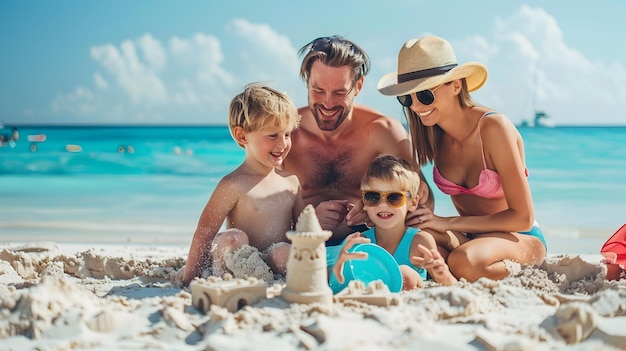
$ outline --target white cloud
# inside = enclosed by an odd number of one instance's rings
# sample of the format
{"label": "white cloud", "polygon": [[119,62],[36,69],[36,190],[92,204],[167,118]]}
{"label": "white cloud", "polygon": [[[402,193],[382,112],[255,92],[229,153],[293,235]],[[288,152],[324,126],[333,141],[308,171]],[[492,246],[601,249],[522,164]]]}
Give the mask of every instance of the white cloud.
{"label": "white cloud", "polygon": [[[167,94],[166,87],[153,67],[154,62],[150,61],[147,65],[141,62],[137,54],[136,44],[130,40],[126,40],[121,44],[119,49],[111,44],[107,44],[90,48],[92,58],[102,65],[104,69],[114,76],[118,84],[128,95],[133,103],[137,105],[145,105],[150,106],[164,104],[167,100]],[[152,49],[158,45],[150,44],[146,45]],[[145,57],[151,57],[150,60],[157,60],[149,54]],[[141,46],[142,50],[145,48]]]}
{"label": "white cloud", "polygon": [[609,111],[618,111],[618,104],[626,99],[626,73],[624,67],[617,63],[601,62],[592,62],[581,53],[568,45],[556,20],[542,9],[522,6],[509,17],[496,19],[493,38],[487,38],[484,43],[474,37],[466,38],[462,46],[458,46],[467,56],[485,63],[491,71],[487,85],[479,91],[480,101],[507,114],[515,122],[532,117],[533,108],[545,110],[561,125],[614,123],[616,116]]}
{"label": "white cloud", "polygon": [[78,116],[84,116],[93,113],[95,109],[95,97],[92,91],[79,85],[74,92],[66,94],[60,94],[52,101],[51,106],[52,111],[56,113],[69,113]]}
{"label": "white cloud", "polygon": [[[166,50],[159,40],[148,33],[135,40],[125,39],[118,47],[110,43],[93,46],[90,51],[92,59],[104,69],[93,73],[94,84],[99,89],[96,93],[101,102],[96,112],[108,121],[124,121],[162,123],[165,118],[182,115],[186,118],[206,118],[210,111],[224,110],[230,99],[228,89],[235,85],[236,77],[222,67],[224,60],[220,41],[214,36],[198,32],[189,38],[171,37]],[[52,103],[53,112],[70,111],[75,114],[90,113],[96,110],[95,104],[86,109],[85,100],[96,100],[94,93],[80,88],[74,92],[57,96]],[[203,120],[208,123],[217,121]]]}
{"label": "white cloud", "polygon": [[238,48],[240,58],[245,63],[241,68],[248,79],[247,83],[254,81],[265,81],[276,88],[286,91],[293,95],[296,92],[300,92],[301,86],[298,79],[300,66],[297,50],[291,43],[288,36],[277,32],[267,24],[250,22],[244,19],[235,19],[230,22],[229,29],[243,41]]}
{"label": "white cloud", "polygon": [[[234,19],[230,24],[232,28],[247,44],[241,46],[242,53],[259,53],[266,57],[276,59],[279,67],[291,69],[299,69],[299,62],[297,56],[297,50],[292,46],[288,37],[277,32],[270,25],[262,23],[260,24],[250,22],[244,19]],[[250,58],[257,59],[255,55]]]}
{"label": "white cloud", "polygon": [[164,68],[166,61],[166,56],[162,44],[151,35],[152,34],[147,33],[140,37],[138,41],[138,45],[143,53],[148,64],[158,70],[162,70]]}
{"label": "white cloud", "polygon": [[[222,51],[220,42],[216,37],[202,33],[196,33],[191,38],[187,39],[176,37],[170,38],[169,49],[173,58],[184,73],[177,81],[178,86],[184,89],[176,93],[179,99],[181,95],[189,95],[193,89],[195,96],[202,96],[202,98],[190,99],[183,99],[189,103],[197,103],[202,99],[209,105],[213,105],[223,103],[226,96],[222,93],[225,86],[228,87],[232,85],[235,79],[233,75],[222,67],[224,56]],[[177,99],[180,104],[183,100]]]}
{"label": "white cloud", "polygon": [[[277,88],[293,91],[299,82],[298,77],[299,64],[296,50],[291,45],[287,36],[278,34],[267,24],[255,24],[242,20],[234,20],[228,25],[236,37],[231,42],[240,50],[226,59],[219,39],[212,34],[196,33],[187,38],[172,36],[165,46],[148,32],[136,40],[126,39],[118,47],[110,43],[91,47],[91,56],[102,68],[103,72],[95,72],[93,77],[96,87],[101,88],[97,93],[105,101],[97,106],[108,111],[98,111],[109,120],[120,120],[122,113],[135,122],[149,120],[156,123],[169,114],[173,116],[184,115],[188,120],[199,119],[208,123],[224,123],[224,113],[216,114],[217,111],[225,112],[233,94],[251,81],[273,80],[283,85]],[[67,98],[68,94],[63,98],[58,97],[53,104],[57,110],[70,110],[69,104],[78,100]],[[212,114],[220,119],[211,121],[205,117]],[[73,111],[80,111],[78,105]],[[119,99],[126,96],[129,100]]]}
{"label": "white cloud", "polygon": [[[115,114],[119,120],[152,122],[223,123],[230,98],[251,81],[263,81],[290,94],[299,106],[306,103],[303,85],[299,78],[299,57],[287,34],[277,32],[268,24],[250,22],[244,19],[233,19],[226,27],[226,33],[196,33],[187,37],[154,38],[149,32],[133,40],[129,38],[117,46],[110,43],[91,47],[91,57],[101,68],[93,74],[96,90],[92,95],[92,105],[87,104],[89,94],[80,90],[57,96],[52,105],[56,111],[89,111],[106,119]],[[533,107],[546,110],[560,124],[590,124],[615,122],[615,111],[621,111],[620,102],[626,100],[626,69],[617,62],[592,61],[565,42],[562,31],[553,17],[542,9],[523,6],[510,16],[493,20],[493,32],[448,39],[452,42],[460,62],[473,61],[483,62],[489,69],[489,81],[476,95],[479,102],[505,113],[515,122],[532,117]],[[388,106],[397,116],[397,106],[383,97],[372,87],[359,99],[379,109]],[[391,66],[384,73],[395,70],[396,57],[394,53],[372,58],[377,70],[382,66]],[[367,84],[375,84],[376,79],[370,79]]]}
{"label": "white cloud", "polygon": [[107,89],[108,87],[108,83],[106,79],[98,72],[95,72],[94,75],[94,81],[97,87],[101,89]]}
{"label": "white cloud", "polygon": [[488,61],[489,57],[495,56],[499,54],[499,48],[490,44],[487,39],[481,36],[476,35],[467,38],[461,43],[452,43],[456,51],[465,52],[468,56],[479,62],[484,62]]}
{"label": "white cloud", "polygon": [[181,80],[178,85],[180,90],[173,94],[173,100],[176,104],[184,106],[187,105],[195,105],[199,103],[200,99],[197,94],[196,90],[194,88],[193,84],[187,80]]}

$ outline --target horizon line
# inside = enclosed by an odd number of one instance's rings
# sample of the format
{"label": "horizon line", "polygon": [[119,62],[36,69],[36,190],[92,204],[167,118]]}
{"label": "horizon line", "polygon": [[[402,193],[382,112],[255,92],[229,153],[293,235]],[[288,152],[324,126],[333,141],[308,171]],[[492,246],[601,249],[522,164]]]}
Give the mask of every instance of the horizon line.
{"label": "horizon line", "polygon": [[[75,127],[108,128],[144,128],[148,127],[155,128],[167,128],[212,127],[228,127],[228,124],[147,124],[103,124],[79,123],[75,124],[67,123],[49,123],[45,124],[27,123],[13,123],[7,124],[0,123],[0,129],[18,128],[52,128]],[[594,124],[584,125],[576,124],[574,125],[558,125],[551,127],[540,127],[515,125],[516,128],[542,129],[565,128],[610,128],[614,127],[619,128],[626,127],[626,124]]]}

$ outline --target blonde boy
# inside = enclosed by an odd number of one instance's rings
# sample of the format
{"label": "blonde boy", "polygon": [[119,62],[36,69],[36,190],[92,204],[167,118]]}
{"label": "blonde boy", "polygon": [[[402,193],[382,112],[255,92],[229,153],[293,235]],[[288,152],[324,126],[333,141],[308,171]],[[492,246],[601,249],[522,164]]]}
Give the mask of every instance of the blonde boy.
{"label": "blonde boy", "polygon": [[380,155],[371,162],[361,182],[363,208],[375,226],[362,233],[354,233],[348,236],[333,270],[341,284],[344,280],[342,272],[344,261],[351,259],[363,259],[367,257],[365,253],[350,253],[346,251],[356,243],[371,242],[381,246],[393,256],[399,265],[403,279],[403,290],[410,290],[423,286],[423,282],[426,278],[426,269],[436,281],[444,285],[453,285],[457,281],[450,273],[446,264],[438,253],[436,242],[430,233],[405,225],[406,215],[417,208],[419,200],[418,193],[420,182],[420,175],[413,170],[407,161],[391,155]]}
{"label": "blonde boy", "polygon": [[[225,272],[225,255],[236,250],[243,245],[248,244],[267,254],[267,263],[275,273],[285,273],[290,248],[285,233],[290,229],[304,207],[299,180],[296,176],[281,169],[281,164],[291,148],[291,134],[299,125],[300,117],[292,100],[285,94],[263,85],[256,83],[246,86],[244,91],[233,98],[229,110],[229,129],[234,140],[245,149],[245,159],[240,166],[220,180],[201,214],[190,248],[187,263],[181,280],[187,284],[211,263],[214,273]],[[218,232],[225,221],[227,230]]]}

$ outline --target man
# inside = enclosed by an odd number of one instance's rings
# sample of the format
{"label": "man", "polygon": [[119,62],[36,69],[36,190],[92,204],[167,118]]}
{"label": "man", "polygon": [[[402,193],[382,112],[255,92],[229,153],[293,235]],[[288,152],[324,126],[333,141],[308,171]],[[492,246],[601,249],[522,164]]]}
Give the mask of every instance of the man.
{"label": "man", "polygon": [[[347,235],[355,231],[362,231],[363,227],[356,226],[367,220],[365,213],[353,216],[355,223],[346,223],[346,215],[361,198],[360,181],[372,159],[381,154],[391,154],[409,161],[413,160],[411,145],[407,132],[399,121],[388,117],[369,107],[353,103],[354,99],[362,90],[365,75],[369,72],[370,64],[367,54],[357,45],[339,36],[316,38],[300,49],[299,53],[303,58],[300,75],[307,84],[308,96],[308,105],[298,109],[302,117],[300,127],[292,133],[292,149],[283,164],[284,169],[297,175],[301,183],[304,202],[316,206],[316,213],[323,228],[333,231],[332,243],[340,242]],[[420,189],[420,205],[433,208],[433,197],[427,184],[424,180]]]}

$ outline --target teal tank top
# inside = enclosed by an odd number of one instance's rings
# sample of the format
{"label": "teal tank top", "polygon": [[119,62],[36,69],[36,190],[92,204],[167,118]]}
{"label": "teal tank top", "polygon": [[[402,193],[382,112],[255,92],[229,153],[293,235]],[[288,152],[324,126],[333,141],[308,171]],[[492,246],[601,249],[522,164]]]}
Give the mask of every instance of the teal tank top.
{"label": "teal tank top", "polygon": [[[399,265],[406,265],[410,267],[414,270],[419,274],[423,281],[427,281],[427,270],[423,268],[419,268],[413,265],[410,260],[410,249],[412,241],[415,235],[419,232],[419,228],[409,227],[403,236],[395,251],[391,254]],[[376,238],[375,231],[375,227],[361,233],[366,237],[370,239],[372,243],[377,243]]]}

